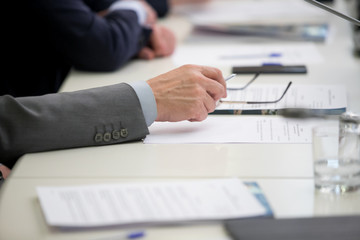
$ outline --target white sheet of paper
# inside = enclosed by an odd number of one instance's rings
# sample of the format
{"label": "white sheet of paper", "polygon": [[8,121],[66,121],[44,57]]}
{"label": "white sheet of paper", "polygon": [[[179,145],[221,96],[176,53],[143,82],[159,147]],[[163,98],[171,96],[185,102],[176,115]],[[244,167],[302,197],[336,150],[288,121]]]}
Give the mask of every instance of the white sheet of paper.
{"label": "white sheet of paper", "polygon": [[[324,109],[341,109],[347,107],[346,88],[342,85],[300,85],[292,84],[292,85],[282,100],[277,103],[271,104],[249,104],[227,103],[225,102],[218,105],[217,110],[224,109],[237,109],[241,110],[260,109],[272,109],[295,108]],[[228,90],[228,97],[222,100],[237,101],[272,101],[278,99],[281,95],[288,84],[286,82],[283,85],[265,84],[258,85],[254,83],[244,90]],[[244,85],[233,85],[229,82],[227,87],[241,87],[245,85],[247,81],[244,81]]]}
{"label": "white sheet of paper", "polygon": [[238,44],[216,45],[186,45],[177,47],[172,57],[174,64],[178,66],[186,64],[192,64],[218,66],[260,66],[264,64],[272,64],[295,65],[320,63],[324,60],[313,43],[298,43],[296,44],[285,44],[281,45],[277,44],[256,45],[250,44]]}
{"label": "white sheet of paper", "polygon": [[311,124],[308,122],[291,120],[274,116],[246,116],[210,116],[205,120],[201,122],[190,122],[186,121],[178,122],[156,122],[149,127],[150,133],[145,139],[143,143],[152,144],[164,143],[166,144],[185,143],[311,143]]}
{"label": "white sheet of paper", "polygon": [[[193,24],[250,24],[273,24],[275,23],[280,24],[326,22],[326,13],[315,8],[311,5],[301,0],[242,0],[222,0],[220,1],[210,1],[210,3],[196,5],[198,6],[191,5],[175,6],[174,9],[175,14],[186,16],[191,20]],[[283,19],[286,19],[285,23]]]}
{"label": "white sheet of paper", "polygon": [[140,183],[132,183],[101,185],[37,187],[37,193],[48,224],[52,226],[73,227],[90,227],[129,224],[162,223],[174,223],[188,221],[221,220],[226,219],[257,216],[265,214],[266,210],[239,179],[212,179],[208,180]]}

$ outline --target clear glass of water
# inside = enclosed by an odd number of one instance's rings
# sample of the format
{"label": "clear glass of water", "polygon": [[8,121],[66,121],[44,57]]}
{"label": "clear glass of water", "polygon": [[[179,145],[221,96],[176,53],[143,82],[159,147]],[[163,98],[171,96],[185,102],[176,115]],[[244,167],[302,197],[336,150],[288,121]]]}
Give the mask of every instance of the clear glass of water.
{"label": "clear glass of water", "polygon": [[341,115],[338,123],[329,123],[319,126],[313,128],[313,151],[315,187],[323,192],[327,192],[342,193],[354,191],[360,189],[360,141],[359,122],[355,119],[359,116],[346,113]]}

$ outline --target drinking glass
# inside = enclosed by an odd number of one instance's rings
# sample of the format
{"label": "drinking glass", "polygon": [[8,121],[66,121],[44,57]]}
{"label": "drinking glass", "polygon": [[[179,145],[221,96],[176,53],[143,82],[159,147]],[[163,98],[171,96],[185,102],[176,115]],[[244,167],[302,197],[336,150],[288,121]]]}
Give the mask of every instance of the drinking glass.
{"label": "drinking glass", "polygon": [[359,115],[349,113],[345,113],[340,116],[339,122],[329,123],[319,126],[313,128],[312,137],[313,135],[313,150],[314,172],[315,187],[323,192],[343,193],[353,191],[360,189],[360,126]]}

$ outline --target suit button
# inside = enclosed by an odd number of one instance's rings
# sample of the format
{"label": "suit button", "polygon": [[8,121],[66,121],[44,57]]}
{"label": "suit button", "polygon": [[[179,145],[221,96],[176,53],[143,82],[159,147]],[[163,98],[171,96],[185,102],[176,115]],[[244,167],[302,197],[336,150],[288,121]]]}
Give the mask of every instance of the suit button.
{"label": "suit button", "polygon": [[111,133],[107,132],[105,134],[104,132],[103,139],[105,142],[109,142],[111,139]]}
{"label": "suit button", "polygon": [[118,140],[120,137],[120,132],[116,130],[115,129],[112,133],[112,137],[114,140]]}
{"label": "suit button", "polygon": [[96,143],[98,143],[102,142],[103,138],[103,135],[101,133],[97,133],[95,136],[95,139],[94,139]]}
{"label": "suit button", "polygon": [[127,128],[124,128],[120,130],[120,134],[122,138],[126,138],[128,136],[128,132]]}

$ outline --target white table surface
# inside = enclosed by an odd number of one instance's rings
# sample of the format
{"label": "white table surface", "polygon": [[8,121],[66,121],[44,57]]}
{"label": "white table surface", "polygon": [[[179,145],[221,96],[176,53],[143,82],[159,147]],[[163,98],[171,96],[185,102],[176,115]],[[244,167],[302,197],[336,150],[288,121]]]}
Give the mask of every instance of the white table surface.
{"label": "white table surface", "polygon": [[[112,178],[58,178],[54,177],[52,178],[11,178],[6,183],[4,191],[2,191],[0,207],[0,239],[9,239],[13,240],[20,239],[96,239],[102,236],[111,236],[125,230],[115,227],[111,228],[73,231],[64,231],[54,227],[49,227],[46,223],[35,190],[36,186],[59,186],[107,183],[131,182],[160,181],[164,179],[158,179],[130,178],[126,179]],[[261,187],[277,218],[347,215],[360,214],[360,207],[359,202],[360,196],[360,192],[339,196],[328,194],[322,194],[314,190],[313,180],[309,179],[241,179],[245,181],[256,181]],[[218,223],[211,224],[166,226],[146,228],[146,239],[153,240],[160,240],[164,239],[181,240],[187,239],[228,240],[230,239],[224,230],[222,224]],[[179,179],[165,179],[167,181],[177,180]]]}
{"label": "white table surface", "polygon": [[[121,145],[56,151],[26,155],[17,166],[13,176],[35,176],[39,177],[58,176],[132,176],[154,176],[167,177],[196,176],[200,175],[209,176],[272,177],[312,177],[311,144],[200,144],[196,145],[182,144],[172,145],[162,144],[146,145],[140,142]],[[321,64],[308,64],[308,75],[263,75],[257,79],[257,83],[282,83],[290,81],[301,84],[342,84],[346,87],[349,111],[360,112],[360,58],[353,57],[353,43],[350,36],[350,25],[336,17],[329,17],[335,26],[328,42],[315,44],[324,59]],[[151,61],[139,60],[134,60],[119,70],[111,73],[94,73],[82,72],[73,70],[60,91],[71,91],[123,82],[128,82],[148,79],[175,68],[173,61],[169,57]],[[175,29],[179,44],[200,44],[199,40],[195,41],[186,40],[185,34],[189,34],[189,23],[183,18],[174,16],[168,19],[163,23],[169,26],[180,26]],[[235,38],[218,39],[218,44],[224,44],[228,42],[241,41],[241,39]],[[230,74],[231,67],[220,67],[225,77]],[[211,42],[207,37],[204,41]],[[247,76],[241,76],[242,81]],[[267,41],[260,44],[268,44]]]}
{"label": "white table surface", "polygon": [[[233,177],[238,177],[245,180],[254,180],[259,183],[278,218],[295,217],[360,214],[360,192],[339,196],[321,194],[314,190],[311,154],[311,144],[156,144],[146,145],[141,142],[135,142],[118,145],[82,148],[31,154],[27,154],[19,160],[0,193],[0,239],[93,239],[118,233],[119,229],[107,229],[73,232],[64,232],[46,225],[40,207],[35,190],[35,186],[52,185],[72,185],[110,182],[137,181],[150,181],[161,180]],[[308,64],[308,74],[292,76],[286,75],[262,75],[258,82],[275,83],[291,81],[306,84],[343,84],[347,87],[348,103],[348,110],[360,112],[360,59],[353,56],[353,45],[350,35],[350,25],[334,16],[329,16],[330,21],[335,27],[328,42],[315,44],[325,60],[322,64]],[[91,73],[73,70],[60,91],[71,91],[123,82],[146,80],[176,67],[170,57],[152,61],[136,60],[132,61],[118,71],[110,73]],[[147,229],[147,239],[190,239],[229,240],[221,224],[156,227]],[[202,44],[206,42],[221,44],[245,42],[239,38],[219,38],[191,41],[186,38],[191,30],[191,24],[181,17],[172,16],[162,22],[175,31],[179,44]],[[230,73],[231,67],[220,67],[226,77]],[[340,7],[343,1],[336,1]]]}

